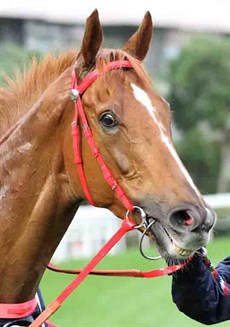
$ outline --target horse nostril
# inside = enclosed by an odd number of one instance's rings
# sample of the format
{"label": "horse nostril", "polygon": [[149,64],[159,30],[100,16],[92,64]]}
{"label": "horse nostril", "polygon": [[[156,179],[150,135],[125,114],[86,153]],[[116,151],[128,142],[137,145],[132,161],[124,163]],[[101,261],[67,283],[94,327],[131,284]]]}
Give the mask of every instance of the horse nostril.
{"label": "horse nostril", "polygon": [[194,220],[193,217],[191,217],[187,212],[183,212],[182,210],[181,215],[182,223],[185,225],[190,226],[192,225]]}
{"label": "horse nostril", "polygon": [[203,211],[202,208],[197,208],[190,206],[191,207],[179,208],[174,208],[174,210],[169,213],[168,219],[172,229],[177,232],[198,232],[196,233],[203,232],[209,232],[215,222],[215,214],[212,210],[205,208]]}
{"label": "horse nostril", "polygon": [[179,210],[172,213],[169,218],[170,223],[173,229],[177,230],[178,231],[183,231],[187,229],[192,230],[197,227],[194,225],[197,225],[196,224],[194,216],[191,215],[189,211],[185,210]]}

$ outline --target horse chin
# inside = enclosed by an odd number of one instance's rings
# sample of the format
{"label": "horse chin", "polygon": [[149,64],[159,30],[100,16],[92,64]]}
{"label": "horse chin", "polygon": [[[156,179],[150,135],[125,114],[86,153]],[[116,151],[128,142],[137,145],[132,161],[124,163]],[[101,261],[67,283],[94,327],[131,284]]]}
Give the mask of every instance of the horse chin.
{"label": "horse chin", "polygon": [[187,249],[182,246],[180,246],[176,240],[172,237],[168,230],[164,227],[157,221],[156,221],[153,228],[151,230],[159,252],[161,256],[167,260],[170,259],[176,259],[185,260],[193,255],[194,253],[197,249]]}

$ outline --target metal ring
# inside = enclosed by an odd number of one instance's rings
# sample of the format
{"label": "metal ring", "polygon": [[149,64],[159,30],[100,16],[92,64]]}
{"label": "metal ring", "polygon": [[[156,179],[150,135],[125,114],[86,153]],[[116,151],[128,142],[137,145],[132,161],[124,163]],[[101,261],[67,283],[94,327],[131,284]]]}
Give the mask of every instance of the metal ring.
{"label": "metal ring", "polygon": [[[137,229],[141,227],[145,226],[145,222],[146,214],[143,209],[137,206],[133,206],[134,209],[138,209],[140,212],[142,221],[141,222],[139,225],[134,226],[134,229]],[[129,218],[130,210],[127,210],[126,214],[126,218]]]}
{"label": "metal ring", "polygon": [[154,257],[146,255],[143,251],[143,240],[146,234],[146,233],[156,221],[155,218],[154,220],[150,222],[148,226],[147,226],[142,234],[139,247],[140,252],[143,257],[149,260],[158,260],[162,258],[162,256],[156,256]]}

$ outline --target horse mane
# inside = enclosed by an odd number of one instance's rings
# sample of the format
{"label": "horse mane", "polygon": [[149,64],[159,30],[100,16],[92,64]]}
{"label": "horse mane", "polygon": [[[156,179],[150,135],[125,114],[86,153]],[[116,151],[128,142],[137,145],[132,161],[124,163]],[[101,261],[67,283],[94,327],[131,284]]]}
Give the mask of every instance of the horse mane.
{"label": "horse mane", "polygon": [[[25,113],[29,110],[47,88],[49,84],[56,80],[60,75],[76,61],[77,55],[76,51],[70,51],[66,53],[56,56],[50,54],[44,57],[44,58],[40,63],[37,59],[33,58],[29,69],[27,72],[19,73],[16,74],[15,80],[8,77],[6,77],[7,86],[0,88],[0,137]],[[149,84],[150,80],[141,63],[141,62],[121,50],[102,49],[104,50],[100,50],[96,58],[96,66],[99,71],[104,71],[106,64],[115,60],[130,60],[135,71],[143,83]]]}
{"label": "horse mane", "polygon": [[49,85],[51,83],[76,61],[77,52],[69,51],[68,53],[60,55],[56,57],[53,55],[49,54],[40,62],[35,58],[32,59],[29,70],[22,73],[17,72],[14,80],[8,77],[5,78],[6,82],[6,86],[0,89],[0,136],[4,134],[24,113],[26,113],[39,98]]}

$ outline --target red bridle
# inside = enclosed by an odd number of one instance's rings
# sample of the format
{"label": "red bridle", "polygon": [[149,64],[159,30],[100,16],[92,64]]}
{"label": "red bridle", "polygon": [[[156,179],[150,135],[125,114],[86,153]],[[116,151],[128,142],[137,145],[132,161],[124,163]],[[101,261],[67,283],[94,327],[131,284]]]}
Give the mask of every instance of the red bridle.
{"label": "red bridle", "polygon": [[[101,74],[97,69],[92,72],[88,74],[82,82],[78,86],[77,80],[77,76],[74,70],[72,75],[71,92],[71,99],[74,101],[75,111],[74,119],[72,123],[73,146],[74,156],[74,160],[77,166],[80,179],[86,198],[90,204],[95,205],[88,188],[84,171],[81,153],[80,144],[80,134],[79,119],[80,117],[83,133],[87,141],[90,148],[92,154],[96,159],[100,167],[103,174],[105,180],[111,188],[116,194],[117,198],[121,201],[125,208],[130,211],[133,211],[134,208],[132,203],[118,184],[112,173],[108,167],[103,159],[97,146],[91,129],[88,123],[82,103],[81,96],[84,92]],[[130,62],[126,60],[118,60],[120,61],[115,61],[108,64],[106,71],[123,68],[133,68]]]}
{"label": "red bridle", "polygon": [[[80,120],[83,133],[91,150],[92,154],[96,159],[100,167],[106,182],[116,194],[117,197],[121,202],[127,211],[126,217],[124,219],[120,228],[92,259],[82,270],[70,271],[61,270],[51,265],[50,266],[51,269],[56,271],[79,274],[62,292],[55,300],[51,302],[35,321],[29,326],[34,327],[39,327],[53,314],[84,279],[91,273],[102,275],[119,276],[126,276],[152,278],[169,274],[184,267],[190,259],[182,264],[145,272],[137,270],[111,271],[94,271],[93,269],[122,237],[129,231],[139,227],[133,222],[129,219],[129,213],[134,211],[135,207],[139,209],[141,214],[142,222],[143,223],[144,218],[142,209],[134,206],[123,190],[118,184],[112,173],[104,161],[94,139],[92,131],[88,123],[84,110],[81,98],[81,96],[84,92],[101,74],[97,69],[87,75],[83,81],[78,86],[76,72],[73,70],[71,88],[72,88],[70,96],[74,103],[75,113],[72,125],[73,146],[74,158],[78,171],[84,193],[86,198],[91,204],[95,204],[90,194],[84,172],[80,146],[80,133],[79,120]],[[126,60],[119,60],[108,64],[106,71],[124,68],[133,68],[130,62]],[[9,309],[19,310],[19,304],[9,304],[5,310],[6,319]],[[26,316],[29,310],[20,313],[20,317]]]}

